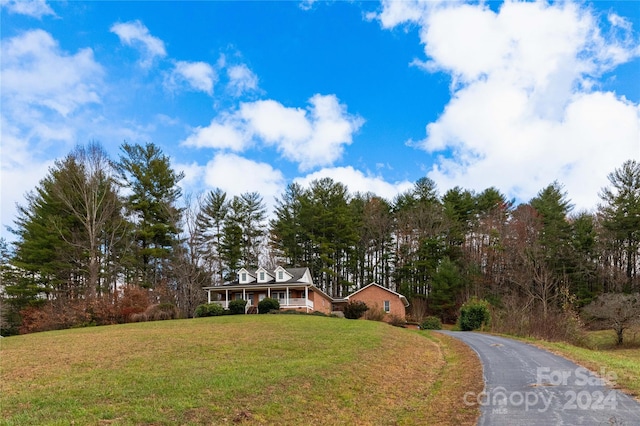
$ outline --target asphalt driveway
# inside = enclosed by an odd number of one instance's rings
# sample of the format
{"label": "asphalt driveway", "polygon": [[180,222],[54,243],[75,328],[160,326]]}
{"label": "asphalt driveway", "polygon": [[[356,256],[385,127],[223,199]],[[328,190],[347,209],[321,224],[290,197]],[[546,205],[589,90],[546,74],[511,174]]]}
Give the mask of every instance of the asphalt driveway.
{"label": "asphalt driveway", "polygon": [[485,388],[481,394],[467,393],[464,399],[464,404],[481,405],[481,416],[478,424],[483,426],[510,425],[613,425],[640,426],[640,403],[622,392],[612,389],[611,383],[615,383],[615,372],[603,370],[599,372],[601,376],[610,380],[604,380],[569,360],[528,344],[505,338],[478,333],[441,331],[443,333],[459,339],[476,351],[483,365]]}

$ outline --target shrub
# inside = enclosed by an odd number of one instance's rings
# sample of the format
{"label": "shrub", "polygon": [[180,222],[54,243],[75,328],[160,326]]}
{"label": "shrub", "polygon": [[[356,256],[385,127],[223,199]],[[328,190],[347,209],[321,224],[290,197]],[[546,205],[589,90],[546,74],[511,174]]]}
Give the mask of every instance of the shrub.
{"label": "shrub", "polygon": [[442,324],[441,320],[437,317],[433,316],[429,316],[424,319],[420,326],[421,329],[430,330],[438,330],[442,329]]}
{"label": "shrub", "polygon": [[169,303],[159,303],[161,304],[152,305],[147,308],[145,312],[149,320],[155,321],[162,320],[176,319],[179,317],[179,313],[177,309],[173,304]]}
{"label": "shrub", "polygon": [[135,321],[133,315],[145,312],[151,303],[150,300],[149,290],[140,287],[136,285],[127,285],[121,291],[119,299],[117,303],[119,319],[120,322],[124,322]]}
{"label": "shrub", "polygon": [[135,313],[130,315],[130,321],[133,322],[144,322],[148,321],[148,315],[143,312],[141,313]]}
{"label": "shrub", "polygon": [[459,325],[460,330],[465,331],[470,331],[478,329],[489,324],[490,316],[489,303],[484,300],[479,300],[475,298],[472,298],[463,305],[460,310]]}
{"label": "shrub", "polygon": [[379,305],[373,308],[369,308],[363,315],[363,318],[367,320],[376,321],[382,321],[385,319],[386,315],[385,311],[381,308],[380,309]]}
{"label": "shrub", "polygon": [[202,317],[219,316],[224,314],[224,308],[220,304],[214,303],[209,303],[207,304],[202,304],[197,307],[194,313],[194,317]]}
{"label": "shrub", "polygon": [[259,302],[258,305],[258,313],[261,314],[265,314],[270,312],[279,310],[280,306],[279,302],[277,299],[271,298],[265,298]]}
{"label": "shrub", "polygon": [[388,322],[390,325],[398,327],[402,327],[404,328],[406,324],[405,320],[399,316],[395,315],[390,315]]}
{"label": "shrub", "polygon": [[247,302],[246,300],[238,299],[237,300],[233,300],[229,302],[228,307],[230,315],[231,314],[243,314],[245,313],[245,309]]}
{"label": "shrub", "polygon": [[350,319],[360,319],[369,308],[364,302],[360,301],[351,301],[347,303],[344,309],[344,314],[345,318]]}

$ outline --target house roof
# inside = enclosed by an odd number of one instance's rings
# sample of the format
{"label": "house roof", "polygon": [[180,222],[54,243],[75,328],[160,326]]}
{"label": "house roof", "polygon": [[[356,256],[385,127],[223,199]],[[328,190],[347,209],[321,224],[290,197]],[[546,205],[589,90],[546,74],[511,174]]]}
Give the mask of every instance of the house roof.
{"label": "house roof", "polygon": [[[270,277],[269,280],[259,282],[255,281],[240,284],[239,277],[232,281],[227,282],[219,286],[208,287],[204,287],[204,289],[208,289],[236,287],[265,287],[284,286],[294,284],[310,285],[314,286],[308,268],[283,268],[291,277],[290,279],[282,281],[276,281],[276,270],[263,268],[254,268],[252,269],[244,268],[254,279],[257,275],[257,271],[261,269],[267,272]],[[305,275],[308,274],[310,280],[305,280]]]}
{"label": "house roof", "polygon": [[405,307],[409,307],[409,303],[406,297],[398,293],[380,285],[376,283],[370,283],[370,284],[364,287],[345,297],[347,300],[351,297],[373,286],[375,286],[388,292],[394,295],[399,298],[403,303]]}
{"label": "house roof", "polygon": [[[260,282],[261,283],[255,282],[241,285],[255,285],[274,284],[295,283],[299,283],[312,284],[311,282],[303,281],[304,275],[310,270],[307,268],[282,268],[290,275],[293,277],[288,280],[284,281],[276,281],[275,277],[269,280]],[[276,277],[276,270],[271,269],[261,268],[248,269],[244,268],[254,279],[257,275],[257,271],[261,269],[267,272],[269,276]],[[239,278],[235,280],[223,284],[223,286],[227,286],[240,285]]]}

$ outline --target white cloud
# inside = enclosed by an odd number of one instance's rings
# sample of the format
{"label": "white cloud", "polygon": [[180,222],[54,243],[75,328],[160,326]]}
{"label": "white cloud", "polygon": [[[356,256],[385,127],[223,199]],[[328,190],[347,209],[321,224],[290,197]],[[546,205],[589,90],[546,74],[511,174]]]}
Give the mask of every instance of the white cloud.
{"label": "white cloud", "polygon": [[370,192],[378,196],[386,199],[390,201],[396,196],[411,189],[414,184],[408,181],[404,181],[391,183],[384,180],[384,177],[368,175],[350,166],[347,167],[325,168],[305,176],[293,179],[303,187],[308,187],[312,181],[324,178],[330,178],[337,182],[345,184],[352,195],[357,192],[364,193]]}
{"label": "white cloud", "polygon": [[341,104],[335,95],[318,95],[311,98],[307,109],[286,107],[275,100],[264,100],[242,104],[237,111],[224,114],[213,120],[209,126],[197,128],[182,144],[189,146],[228,149],[239,152],[259,141],[265,145],[275,147],[285,159],[298,163],[301,170],[308,170],[314,167],[332,164],[342,157],[344,146],[352,143],[352,135],[364,124],[361,118],[348,114],[345,106]]}
{"label": "white cloud", "polygon": [[0,6],[7,9],[11,13],[25,15],[40,19],[44,16],[49,15],[56,16],[56,15],[52,8],[47,4],[46,0],[0,0]]}
{"label": "white cloud", "polygon": [[63,51],[50,34],[42,30],[33,30],[2,41],[0,49],[0,71],[2,78],[0,125],[1,154],[0,159],[1,186],[2,198],[1,202],[2,224],[7,225],[15,215],[15,204],[44,177],[52,163],[50,157],[57,157],[77,141],[77,132],[86,116],[80,119],[85,109],[101,102],[104,69],[94,60],[92,49],[81,49],[74,54]]}
{"label": "white cloud", "polygon": [[230,66],[227,70],[229,81],[228,86],[228,90],[236,96],[239,96],[244,93],[254,91],[258,89],[258,77],[244,64]]}
{"label": "white cloud", "polygon": [[378,19],[383,27],[389,29],[405,23],[419,23],[431,5],[439,1],[428,2],[416,0],[396,1],[398,0],[382,0],[382,10],[379,14],[371,13],[367,15],[367,19]]}
{"label": "white cloud", "polygon": [[428,71],[444,71],[452,76],[452,97],[437,120],[427,125],[425,139],[411,144],[432,153],[442,152],[429,174],[443,191],[457,185],[479,191],[493,185],[525,201],[556,179],[564,184],[569,196],[578,208],[593,208],[598,203],[598,191],[607,184],[606,175],[628,159],[640,156],[640,115],[638,106],[615,94],[598,91],[594,80],[606,72],[640,54],[639,44],[632,38],[629,22],[617,16],[609,15],[612,31],[604,35],[590,11],[573,3],[515,2],[507,1],[495,12],[483,4],[431,3],[427,6],[414,2],[387,3],[378,17],[383,27],[391,28],[404,23],[417,24],[427,60],[423,63]]}
{"label": "white cloud", "polygon": [[256,162],[231,153],[219,153],[205,165],[204,180],[206,185],[210,188],[220,188],[231,196],[238,195],[248,192],[258,192],[269,207],[273,206],[275,197],[281,196],[286,184],[282,172],[265,163]]}
{"label": "white cloud", "polygon": [[318,1],[316,0],[301,0],[299,3],[299,7],[303,10],[307,11],[312,9],[314,4]]}
{"label": "white cloud", "polygon": [[244,151],[250,144],[251,140],[250,135],[246,135],[242,128],[242,124],[235,115],[229,114],[223,114],[215,119],[206,127],[199,127],[195,128],[190,136],[182,142],[182,145],[199,148],[206,148],[223,149],[238,152]]}
{"label": "white cloud", "polygon": [[186,84],[196,91],[201,91],[211,95],[213,94],[214,85],[217,80],[216,72],[210,64],[203,62],[197,62],[177,61],[173,70],[166,84],[167,88],[171,89],[182,84]]}
{"label": "white cloud", "polygon": [[[4,102],[36,105],[49,108],[64,116],[72,112],[81,104],[100,102],[98,92],[103,71],[101,66],[94,59],[92,50],[88,48],[82,49],[72,56],[63,52],[50,34],[42,30],[33,30],[3,41],[1,45],[2,98]],[[8,111],[6,103],[3,109]]]}
{"label": "white cloud", "polygon": [[151,35],[147,27],[138,20],[127,22],[114,24],[110,29],[111,32],[115,33],[123,44],[138,49],[143,55],[143,59],[141,59],[140,64],[143,68],[147,68],[151,66],[156,57],[165,57],[167,54],[165,49],[164,42],[160,39]]}

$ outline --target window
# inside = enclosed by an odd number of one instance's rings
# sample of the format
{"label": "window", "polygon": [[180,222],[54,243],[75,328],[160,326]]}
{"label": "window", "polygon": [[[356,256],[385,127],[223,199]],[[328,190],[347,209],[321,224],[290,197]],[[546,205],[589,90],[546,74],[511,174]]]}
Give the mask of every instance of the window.
{"label": "window", "polygon": [[279,271],[278,272],[278,280],[281,281],[284,279],[284,274],[282,270],[281,270]]}
{"label": "window", "polygon": [[260,272],[259,276],[259,280],[261,281],[265,281],[265,274],[264,272]]}
{"label": "window", "polygon": [[246,273],[242,273],[241,276],[241,282],[246,282],[247,280],[247,275]]}
{"label": "window", "polygon": [[384,303],[384,311],[387,313],[391,312],[390,311],[390,302],[389,300],[385,300]]}

